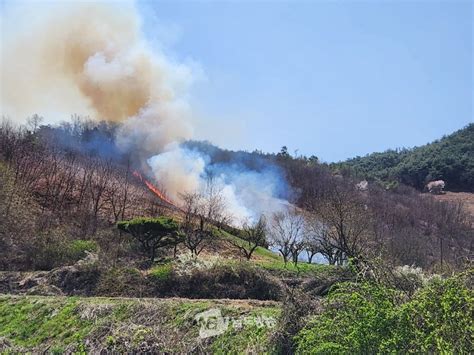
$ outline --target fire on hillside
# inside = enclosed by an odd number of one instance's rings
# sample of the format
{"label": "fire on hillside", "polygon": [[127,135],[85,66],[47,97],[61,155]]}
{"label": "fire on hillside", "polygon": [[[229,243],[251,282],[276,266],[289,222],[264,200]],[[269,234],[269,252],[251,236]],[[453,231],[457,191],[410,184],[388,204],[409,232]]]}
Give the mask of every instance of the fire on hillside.
{"label": "fire on hillside", "polygon": [[143,177],[142,174],[137,171],[133,171],[133,175],[143,183],[144,183],[149,190],[159,198],[163,201],[175,207],[176,207],[175,203],[165,196],[165,194],[157,187],[152,183]]}

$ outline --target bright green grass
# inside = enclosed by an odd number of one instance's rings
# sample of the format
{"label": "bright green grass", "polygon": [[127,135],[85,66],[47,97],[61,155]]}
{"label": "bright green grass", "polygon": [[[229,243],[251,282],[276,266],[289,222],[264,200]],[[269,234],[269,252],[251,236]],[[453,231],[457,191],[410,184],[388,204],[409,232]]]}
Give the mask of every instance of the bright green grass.
{"label": "bright green grass", "polygon": [[43,352],[47,348],[49,353],[61,353],[68,352],[83,353],[91,350],[87,344],[96,344],[120,352],[126,352],[144,341],[157,342],[162,345],[161,350],[165,352],[185,352],[191,348],[205,346],[206,351],[237,354],[248,353],[253,349],[263,350],[270,347],[270,338],[274,329],[267,327],[263,329],[255,324],[244,324],[241,329],[229,329],[224,333],[208,339],[203,343],[199,336],[200,325],[194,320],[197,314],[216,307],[226,316],[236,319],[242,316],[253,317],[273,315],[276,319],[280,311],[278,304],[249,307],[238,302],[225,304],[211,300],[205,301],[123,298],[99,298],[20,296],[12,296],[2,295],[0,299],[0,337],[10,345],[11,350],[3,348],[4,352]]}
{"label": "bright green grass", "polygon": [[[258,255],[258,256],[274,260],[279,260],[280,258],[278,254],[268,249],[261,247],[257,247],[255,251],[254,250],[254,255]],[[222,239],[230,240],[237,244],[242,245],[247,245],[247,242],[242,239],[235,236],[224,231],[220,231],[220,235]]]}
{"label": "bright green grass", "polygon": [[60,348],[71,343],[81,343],[84,337],[90,330],[92,323],[89,321],[81,319],[75,311],[78,301],[76,297],[65,298],[57,297],[49,299],[38,297],[16,297],[0,296],[0,303],[0,336],[13,340],[16,345],[27,348],[34,347],[40,345],[53,337],[52,348]]}
{"label": "bright green grass", "polygon": [[269,260],[257,261],[256,264],[265,269],[270,271],[274,271],[278,272],[295,274],[315,274],[331,272],[337,268],[334,266],[322,264],[310,264],[306,262],[301,261],[296,265],[291,262],[287,262],[286,266],[282,259],[277,260]]}
{"label": "bright green grass", "polygon": [[[281,256],[277,253],[262,247],[258,247],[255,251],[250,262],[257,267],[261,267],[271,272],[276,272],[282,274],[290,274],[288,275],[300,274],[307,275],[325,273],[335,271],[337,267],[323,264],[311,264],[304,262],[299,262],[296,266],[291,262],[285,264]],[[224,231],[220,231],[220,237],[223,239],[231,240],[235,243],[243,245],[245,241],[235,236]],[[236,263],[229,260],[226,264]],[[259,256],[258,260],[255,256]]]}
{"label": "bright green grass", "polygon": [[154,278],[161,280],[167,280],[169,277],[173,269],[172,263],[163,263],[165,264],[160,264],[153,267],[150,271],[150,275]]}

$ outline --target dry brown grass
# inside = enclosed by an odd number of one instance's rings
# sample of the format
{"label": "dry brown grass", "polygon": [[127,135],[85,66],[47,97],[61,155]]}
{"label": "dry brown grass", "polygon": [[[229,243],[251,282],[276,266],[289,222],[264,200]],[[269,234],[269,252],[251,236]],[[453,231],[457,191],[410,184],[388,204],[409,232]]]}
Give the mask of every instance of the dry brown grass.
{"label": "dry brown grass", "polygon": [[433,195],[435,199],[442,201],[452,202],[457,203],[461,202],[469,213],[474,219],[474,193],[462,192],[446,192],[445,194],[439,195]]}

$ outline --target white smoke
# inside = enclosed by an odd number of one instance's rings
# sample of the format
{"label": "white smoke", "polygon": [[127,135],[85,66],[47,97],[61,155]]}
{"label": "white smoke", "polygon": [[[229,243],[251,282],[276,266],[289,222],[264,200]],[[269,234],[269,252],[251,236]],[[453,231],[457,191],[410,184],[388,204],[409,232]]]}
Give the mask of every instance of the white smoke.
{"label": "white smoke", "polygon": [[264,212],[271,212],[286,204],[276,196],[282,180],[271,171],[257,172],[231,166],[209,166],[209,156],[180,147],[181,142],[193,136],[192,112],[187,100],[190,88],[196,76],[192,67],[172,60],[164,52],[149,44],[142,32],[142,20],[134,2],[82,2],[24,3],[15,1],[4,4],[1,16],[1,88],[0,99],[2,115],[15,119],[23,119],[33,114],[38,114],[60,121],[72,114],[87,115],[93,118],[122,123],[116,140],[124,150],[138,150],[144,154],[157,181],[175,201],[179,202],[179,193],[202,189],[208,172],[213,170],[231,213],[238,220],[253,218]]}
{"label": "white smoke", "polygon": [[269,215],[288,208],[288,201],[276,197],[281,189],[287,189],[286,183],[278,173],[269,168],[259,172],[247,169],[235,164],[225,164],[213,165],[209,156],[199,151],[173,144],[167,147],[167,151],[149,158],[148,163],[155,177],[166,189],[166,193],[175,201],[179,201],[180,193],[205,191],[209,176],[213,176],[213,182],[224,198],[227,209],[233,218],[234,224],[238,225],[245,221],[255,221],[263,214]]}
{"label": "white smoke", "polygon": [[168,146],[168,150],[163,153],[153,156],[147,160],[156,179],[166,188],[166,192],[174,201],[178,201],[180,193],[200,191],[202,187],[202,183],[201,178],[205,171],[206,162],[204,158],[198,154],[181,148],[176,143]]}

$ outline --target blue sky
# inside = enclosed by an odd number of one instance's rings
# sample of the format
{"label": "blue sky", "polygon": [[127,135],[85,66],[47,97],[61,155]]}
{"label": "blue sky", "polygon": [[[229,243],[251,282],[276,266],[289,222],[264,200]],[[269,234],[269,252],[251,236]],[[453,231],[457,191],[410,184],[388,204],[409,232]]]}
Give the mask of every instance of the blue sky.
{"label": "blue sky", "polygon": [[353,1],[259,2],[252,1],[208,2],[157,1],[139,3],[139,9],[145,18],[144,31],[149,39],[162,43],[177,60],[197,63],[206,77],[197,82],[192,91],[192,104],[201,122],[197,134],[199,138],[206,138],[225,148],[253,150],[278,151],[285,144],[293,153],[297,148],[299,154],[316,155],[326,161],[334,161],[385,149],[420,145],[454,131],[473,121],[473,7],[470,1],[427,1],[377,1],[357,2]]}

